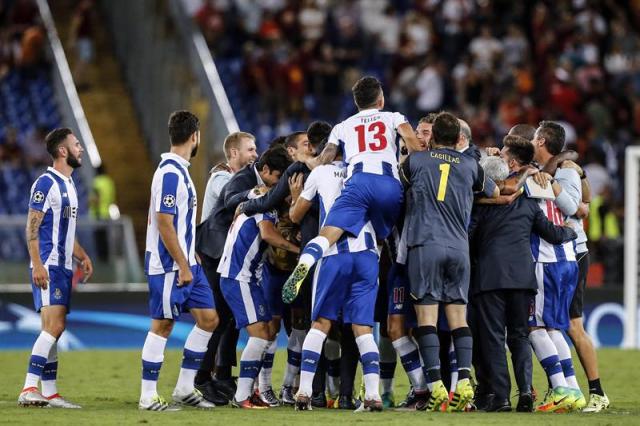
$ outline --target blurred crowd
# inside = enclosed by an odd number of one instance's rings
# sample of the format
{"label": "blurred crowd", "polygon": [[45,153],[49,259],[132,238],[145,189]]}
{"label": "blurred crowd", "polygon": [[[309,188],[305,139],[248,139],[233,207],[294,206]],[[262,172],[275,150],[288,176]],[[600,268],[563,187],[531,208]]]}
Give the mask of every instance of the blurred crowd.
{"label": "blurred crowd", "polygon": [[209,45],[243,129],[254,133],[263,141],[295,129],[313,119],[339,121],[353,112],[348,88],[363,74],[374,74],[384,81],[388,109],[403,112],[414,123],[427,113],[447,109],[465,118],[472,126],[474,142],[480,146],[495,146],[511,126],[518,123],[537,124],[542,118],[559,121],[566,129],[568,146],[578,151],[594,188],[597,222],[591,232],[595,240],[620,240],[625,146],[634,143],[640,132],[640,37],[640,1],[588,0],[529,1],[489,0],[207,0],[195,9],[194,17]]}

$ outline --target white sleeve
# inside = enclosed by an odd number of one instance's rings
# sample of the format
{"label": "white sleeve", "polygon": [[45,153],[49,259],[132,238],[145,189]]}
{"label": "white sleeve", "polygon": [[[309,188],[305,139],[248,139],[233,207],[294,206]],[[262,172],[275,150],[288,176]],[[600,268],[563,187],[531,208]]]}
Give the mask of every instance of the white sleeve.
{"label": "white sleeve", "polygon": [[401,124],[405,123],[409,122],[408,121],[404,115],[397,112],[393,112],[395,113],[392,113],[392,118],[393,128],[394,130],[398,128]]}
{"label": "white sleeve", "polygon": [[310,201],[314,199],[317,193],[318,185],[318,171],[324,167],[320,166],[312,171],[306,180],[304,186],[303,190],[300,196],[306,200]]}
{"label": "white sleeve", "polygon": [[339,140],[340,142],[341,136],[339,130],[339,125],[335,125],[337,126],[334,126],[328,138],[327,143],[330,143],[335,145],[339,145]]}

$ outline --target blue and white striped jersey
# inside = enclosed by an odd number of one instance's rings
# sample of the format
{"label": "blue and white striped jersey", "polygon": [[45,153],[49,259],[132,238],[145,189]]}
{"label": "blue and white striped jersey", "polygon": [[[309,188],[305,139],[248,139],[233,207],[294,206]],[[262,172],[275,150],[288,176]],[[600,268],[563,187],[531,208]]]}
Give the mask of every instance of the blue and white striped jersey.
{"label": "blue and white striped jersey", "polygon": [[382,175],[392,175],[398,179],[399,136],[396,129],[408,120],[401,114],[396,112],[384,112],[373,108],[361,111],[335,126],[332,130],[327,142],[338,146],[342,150],[343,159],[348,165],[347,179],[356,171]]}
{"label": "blue and white striped jersey", "polygon": [[267,220],[275,224],[277,221],[277,216],[275,212],[268,213],[259,213],[249,216],[242,214],[237,217],[228,232],[223,253],[217,270],[223,278],[229,278],[244,282],[259,283],[262,277],[262,269],[264,254],[268,244],[262,240],[258,224],[263,221]]}
{"label": "blue and white striped jersey", "polygon": [[78,200],[76,188],[72,178],[68,178],[50,166],[32,185],[29,204],[29,208],[39,211],[45,214],[39,230],[39,248],[41,260],[44,266],[60,266],[72,271],[73,259],[73,251],[78,210]]}
{"label": "blue and white striped jersey", "polygon": [[[324,165],[317,167],[313,170],[305,181],[304,188],[300,196],[311,202],[317,195],[319,201],[320,213],[320,228],[324,225],[325,220],[329,211],[342,191],[347,172],[346,164],[341,161],[334,161],[332,164]],[[323,257],[349,252],[353,253],[368,250],[372,250],[376,251],[376,235],[371,222],[367,222],[356,238],[345,235],[344,234],[336,244],[332,246],[325,252]]]}
{"label": "blue and white striped jersey", "polygon": [[[554,245],[541,238],[537,234],[532,233],[530,238],[533,257],[535,262],[544,263],[554,263],[562,261],[576,261],[575,250],[575,240],[561,244]],[[548,220],[559,226],[564,223],[565,217],[553,201],[549,200],[539,200],[538,205],[545,214]]]}
{"label": "blue and white striped jersey", "polygon": [[178,270],[178,265],[171,256],[160,237],[156,213],[163,213],[174,215],[173,223],[176,230],[179,244],[188,261],[191,266],[196,265],[195,250],[195,236],[197,201],[196,191],[188,171],[190,163],[178,155],[171,153],[163,153],[161,157],[161,161],[154,174],[151,189],[149,213],[146,239],[145,270],[146,275],[156,275]]}

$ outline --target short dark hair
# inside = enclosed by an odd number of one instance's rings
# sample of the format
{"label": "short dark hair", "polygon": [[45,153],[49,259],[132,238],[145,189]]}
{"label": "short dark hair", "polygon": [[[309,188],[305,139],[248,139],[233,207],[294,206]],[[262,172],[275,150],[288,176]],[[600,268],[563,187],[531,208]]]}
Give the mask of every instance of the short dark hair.
{"label": "short dark hair", "polygon": [[58,148],[63,141],[72,133],[71,129],[67,128],[56,128],[47,134],[45,138],[46,148],[48,152],[54,159],[58,157]]}
{"label": "short dark hair", "polygon": [[447,112],[440,112],[434,121],[432,129],[433,137],[433,141],[436,145],[440,145],[448,147],[455,146],[458,140],[460,131],[460,124],[456,116]]}
{"label": "short dark hair", "polygon": [[438,114],[433,112],[432,112],[430,113],[429,113],[425,116],[419,119],[418,125],[419,124],[425,123],[428,124],[433,124]]}
{"label": "short dark hair", "polygon": [[508,148],[508,155],[522,165],[526,165],[531,163],[534,157],[534,148],[531,142],[524,137],[512,135],[508,135],[504,137],[503,142],[504,147]]}
{"label": "short dark hair", "polygon": [[256,166],[258,171],[261,171],[266,164],[269,167],[270,171],[278,171],[282,173],[288,168],[291,163],[290,158],[286,150],[283,146],[279,145],[270,148],[262,154],[258,161]]}
{"label": "short dark hair", "polygon": [[565,142],[565,131],[562,126],[554,122],[545,120],[540,122],[537,130],[539,134],[539,136],[545,139],[545,144],[549,153],[553,155],[559,154],[563,149]]}
{"label": "short dark hair", "polygon": [[269,143],[268,148],[272,148],[278,146],[284,146],[286,138],[285,136],[277,136]]}
{"label": "short dark hair", "polygon": [[306,134],[306,132],[304,131],[296,131],[286,136],[285,140],[284,141],[284,146],[288,148],[288,147],[297,148],[297,141],[299,137]]}
{"label": "short dark hair", "polygon": [[307,130],[307,136],[312,147],[317,148],[319,145],[327,140],[332,130],[332,126],[328,122],[322,121],[313,121],[309,126]]}
{"label": "short dark hair", "polygon": [[188,140],[191,135],[199,130],[199,119],[192,113],[188,111],[183,110],[179,111],[175,111],[169,116],[168,127],[171,145],[175,146],[184,144]]}
{"label": "short dark hair", "polygon": [[535,127],[529,124],[516,124],[509,130],[508,135],[517,136],[524,138],[529,141],[533,140],[535,133]]}
{"label": "short dark hair", "polygon": [[359,79],[352,88],[353,97],[356,105],[359,109],[362,109],[373,106],[376,102],[382,90],[381,82],[376,78],[372,76],[366,76]]}

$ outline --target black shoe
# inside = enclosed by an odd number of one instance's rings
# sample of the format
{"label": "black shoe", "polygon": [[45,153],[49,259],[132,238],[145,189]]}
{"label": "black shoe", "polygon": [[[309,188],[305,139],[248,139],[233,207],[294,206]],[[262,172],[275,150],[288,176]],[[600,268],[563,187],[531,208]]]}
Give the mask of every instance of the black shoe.
{"label": "black shoe", "polygon": [[344,395],[340,395],[338,401],[338,408],[341,409],[351,410],[355,410],[357,407],[353,400],[354,399],[350,396]]}
{"label": "black shoe", "polygon": [[223,394],[229,401],[234,397],[236,390],[236,386],[237,388],[236,382],[232,379],[218,380],[214,378],[212,382],[214,387],[218,393]]}
{"label": "black shoe", "polygon": [[327,401],[326,396],[324,392],[320,392],[318,393],[314,393],[311,398],[311,403],[312,407],[319,408],[326,408],[327,406]]}
{"label": "black shoe", "polygon": [[533,398],[531,393],[523,393],[525,394],[520,394],[518,401],[518,403],[516,409],[517,412],[532,412],[533,410]]}
{"label": "black shoe", "polygon": [[473,404],[476,408],[476,410],[481,411],[486,411],[492,405],[495,394],[480,393],[476,395]]}
{"label": "black shoe", "polygon": [[200,384],[196,384],[195,388],[202,393],[203,398],[217,406],[221,406],[225,405],[229,403],[229,399],[217,389],[214,385],[213,381],[207,381]]}
{"label": "black shoe", "polygon": [[487,412],[511,412],[512,408],[509,400],[506,399],[502,400],[497,400],[494,398],[487,408],[484,410]]}

